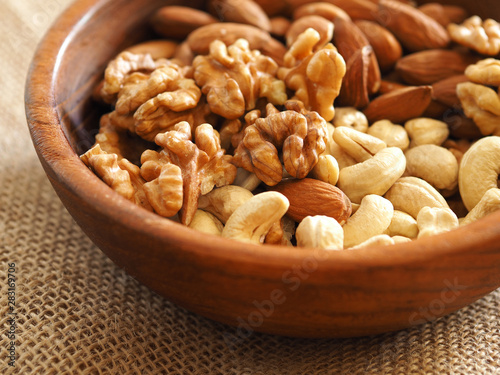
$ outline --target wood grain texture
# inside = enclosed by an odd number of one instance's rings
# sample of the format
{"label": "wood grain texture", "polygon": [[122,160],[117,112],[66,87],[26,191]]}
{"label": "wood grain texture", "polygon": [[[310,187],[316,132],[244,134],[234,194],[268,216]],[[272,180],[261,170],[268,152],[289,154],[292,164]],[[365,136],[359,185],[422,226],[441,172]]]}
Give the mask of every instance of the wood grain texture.
{"label": "wood grain texture", "polygon": [[[145,19],[157,8],[171,2],[163,0],[79,0],[66,10],[42,41],[31,66],[26,88],[26,109],[29,127],[36,150],[48,177],[65,206],[87,235],[117,264],[141,282],[167,298],[190,310],[221,322],[240,327],[235,344],[252,330],[298,337],[343,337],[365,335],[400,329],[425,322],[461,308],[500,286],[500,212],[460,230],[406,244],[349,251],[328,252],[319,250],[250,245],[205,235],[145,211],[116,194],[85,167],[74,150],[81,152],[92,139],[101,109],[91,105],[89,99],[93,87],[101,77],[105,64],[122,48],[146,37]],[[500,18],[497,0],[470,2],[453,1],[467,7],[476,6],[480,13]],[[200,7],[202,1],[193,1],[182,3]]]}

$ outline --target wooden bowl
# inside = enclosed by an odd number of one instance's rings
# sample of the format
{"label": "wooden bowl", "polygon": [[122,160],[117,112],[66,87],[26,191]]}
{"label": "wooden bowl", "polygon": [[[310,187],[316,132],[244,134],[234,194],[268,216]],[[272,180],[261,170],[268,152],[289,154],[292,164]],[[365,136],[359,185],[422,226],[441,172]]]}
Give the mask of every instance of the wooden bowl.
{"label": "wooden bowl", "polygon": [[[298,337],[344,337],[365,335],[397,330],[434,319],[466,306],[500,286],[500,212],[461,229],[434,237],[387,247],[374,247],[353,251],[327,251],[246,244],[203,234],[143,210],[115,193],[87,169],[77,155],[92,145],[100,111],[90,101],[91,92],[100,79],[107,63],[118,51],[147,37],[146,19],[155,9],[169,2],[164,0],[78,0],[66,10],[49,31],[39,46],[30,69],[26,89],[26,108],[29,127],[36,151],[51,183],[67,209],[84,231],[114,262],[139,281],[173,302],[203,316],[238,327],[234,340],[240,340],[255,331]],[[461,4],[474,13],[500,19],[500,9],[496,0],[470,2],[463,0]],[[194,7],[202,6],[202,1],[191,0],[186,3]]]}

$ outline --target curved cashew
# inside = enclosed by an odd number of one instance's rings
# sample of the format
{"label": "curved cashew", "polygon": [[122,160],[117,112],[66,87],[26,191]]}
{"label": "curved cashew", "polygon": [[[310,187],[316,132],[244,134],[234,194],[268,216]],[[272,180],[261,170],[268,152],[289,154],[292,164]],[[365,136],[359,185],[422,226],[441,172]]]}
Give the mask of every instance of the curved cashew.
{"label": "curved cashew", "polygon": [[398,236],[402,236],[406,238],[416,238],[418,234],[418,228],[416,220],[413,217],[406,213],[395,209],[390,225],[384,233],[392,237]]}
{"label": "curved cashew", "polygon": [[404,151],[408,149],[410,143],[407,131],[405,129],[402,125],[395,124],[388,120],[381,120],[374,123],[368,128],[367,133],[368,134],[382,140],[382,141],[386,143],[388,147],[398,147]]}
{"label": "curved cashew", "polygon": [[345,107],[341,108],[336,108],[335,112],[335,116],[333,120],[334,127],[348,127],[361,132],[366,133],[369,125],[368,121],[366,117],[363,112],[359,111],[353,107]]}
{"label": "curved cashew", "polygon": [[320,155],[317,163],[311,172],[311,176],[316,179],[335,185],[337,184],[339,176],[339,165],[336,159],[331,155],[324,155]]}
{"label": "curved cashew", "polygon": [[391,222],[394,211],[392,203],[383,197],[376,195],[366,195],[363,199],[359,208],[354,215],[351,216],[343,227],[344,231],[344,247],[349,248],[360,244],[374,236],[384,233],[389,226]]}
{"label": "curved cashew", "polygon": [[456,157],[446,148],[430,144],[413,147],[405,153],[406,159],[406,175],[413,176],[421,178],[429,183],[437,189],[453,190],[457,185],[458,181],[458,162]]}
{"label": "curved cashew", "polygon": [[416,118],[406,122],[404,126],[411,140],[410,147],[413,147],[424,144],[434,144],[439,146],[449,137],[449,129],[447,124],[441,121],[429,118]]}
{"label": "curved cashew", "polygon": [[496,136],[490,136],[478,140],[464,155],[461,162],[459,172],[459,188],[461,196],[466,207],[470,212],[483,196],[489,189],[497,187],[497,183],[500,170],[500,137]]}
{"label": "curved cashew", "polygon": [[392,202],[396,210],[406,212],[414,218],[416,218],[423,207],[450,208],[442,195],[437,190],[424,180],[416,177],[402,177],[390,188],[384,196],[387,199]]}
{"label": "curved cashew", "polygon": [[242,187],[231,185],[227,185],[213,190],[209,193],[199,198],[198,208],[211,213],[218,219],[225,224],[229,218],[237,208],[246,202],[254,196],[250,191]]}
{"label": "curved cashew", "polygon": [[417,223],[419,230],[418,238],[432,236],[458,228],[459,224],[458,218],[452,210],[448,208],[428,207],[423,207],[420,211],[417,217]]}
{"label": "curved cashew", "polygon": [[500,189],[496,188],[491,188],[485,193],[479,202],[467,215],[460,223],[460,225],[466,225],[480,219],[485,216],[500,209]]}
{"label": "curved cashew", "polygon": [[198,209],[195,213],[194,217],[189,225],[189,227],[208,234],[212,234],[220,236],[222,232],[224,226],[215,216],[208,212]]}
{"label": "curved cashew", "polygon": [[317,216],[309,216],[303,219],[297,228],[296,232],[297,246],[302,247],[309,247],[326,249],[337,250],[343,249],[344,239],[344,232],[342,226],[333,218],[319,215]]}
{"label": "curved cashew", "polygon": [[391,187],[404,173],[406,166],[406,160],[402,151],[396,147],[389,147],[380,151],[372,158],[361,163],[341,169],[337,186],[355,203],[360,203],[362,198],[369,194],[384,195]]}
{"label": "curved cashew", "polygon": [[265,192],[256,195],[237,208],[229,218],[222,232],[222,237],[234,239],[246,242],[262,243],[267,233],[276,221],[280,220],[288,209],[289,205],[288,199],[280,193],[276,192]]}
{"label": "curved cashew", "polygon": [[381,234],[374,236],[363,242],[349,249],[352,250],[358,249],[370,246],[374,246],[391,245],[395,244],[395,240],[389,236],[385,234]]}
{"label": "curved cashew", "polygon": [[348,127],[340,127],[335,129],[333,136],[333,140],[348,154],[358,162],[363,162],[373,157],[378,152],[387,147],[387,145],[381,140],[375,137]]}

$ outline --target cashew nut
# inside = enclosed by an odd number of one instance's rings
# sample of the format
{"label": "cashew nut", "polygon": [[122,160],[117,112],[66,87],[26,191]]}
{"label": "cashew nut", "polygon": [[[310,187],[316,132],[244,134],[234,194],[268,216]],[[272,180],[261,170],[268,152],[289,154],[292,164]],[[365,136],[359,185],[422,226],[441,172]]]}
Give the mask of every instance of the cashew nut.
{"label": "cashew nut", "polygon": [[433,187],[428,182],[416,177],[402,177],[390,188],[384,196],[387,199],[392,202],[396,210],[406,212],[414,218],[416,218],[423,207],[427,207],[450,208],[442,195]]}
{"label": "cashew nut", "polygon": [[487,191],[492,188],[496,188],[500,169],[500,137],[496,136],[489,136],[481,139],[471,146],[469,150],[464,155],[461,162],[459,172],[459,188],[461,196],[466,207],[469,211],[473,209]]}
{"label": "cashew nut", "polygon": [[500,209],[500,189],[496,188],[491,188],[485,193],[479,202],[475,206],[460,223],[460,225],[466,225],[482,218],[487,215]]}
{"label": "cashew nut", "polygon": [[405,175],[418,177],[428,182],[437,189],[441,189],[450,190],[456,188],[458,181],[458,162],[456,157],[450,151],[445,148],[431,144],[425,144],[410,149],[405,153],[406,159],[406,170]]}
{"label": "cashew nut", "polygon": [[447,124],[441,121],[429,118],[416,118],[406,122],[404,126],[411,140],[410,147],[413,147],[424,144],[434,144],[439,146],[449,137],[449,130]]}
{"label": "cashew nut", "polygon": [[189,225],[189,227],[208,234],[212,234],[220,236],[224,227],[222,223],[215,216],[208,212],[198,209],[195,213],[194,217]]}
{"label": "cashew nut", "polygon": [[344,239],[344,232],[342,227],[334,218],[318,215],[305,217],[298,226],[296,232],[297,246],[302,247],[309,247],[326,249],[339,250],[343,249]]}
{"label": "cashew nut", "polygon": [[317,163],[311,172],[312,177],[319,180],[335,185],[337,184],[339,176],[339,165],[337,161],[333,156],[329,155],[320,155]]}
{"label": "cashew nut", "polygon": [[383,197],[376,195],[367,195],[362,200],[359,208],[356,213],[349,218],[343,227],[344,231],[344,247],[349,248],[360,244],[372,237],[384,233],[389,226],[391,222],[394,211],[392,203]]}
{"label": "cashew nut", "polygon": [[229,218],[237,208],[253,197],[253,194],[245,188],[233,185],[227,185],[213,190],[209,193],[199,198],[198,208],[209,212],[219,219],[223,223],[225,224]]}
{"label": "cashew nut", "polygon": [[358,162],[363,162],[373,157],[379,151],[387,147],[387,145],[381,140],[375,137],[348,127],[341,127],[334,130],[333,137],[334,141],[348,154]]}
{"label": "cashew nut", "polygon": [[401,149],[394,147],[389,147],[380,151],[372,158],[361,163],[341,169],[337,185],[350,199],[353,203],[360,203],[362,198],[369,194],[384,195],[391,187],[404,173],[406,166],[406,160]]}
{"label": "cashew nut", "polygon": [[329,142],[329,154],[333,156],[337,161],[339,165],[339,169],[341,170],[344,168],[357,164],[356,160],[344,151],[342,147],[335,142],[332,138]]}
{"label": "cashew nut", "polygon": [[459,224],[458,218],[452,210],[448,208],[430,207],[423,207],[420,211],[417,217],[417,223],[419,230],[418,238],[432,236],[458,228]]}
{"label": "cashew nut", "polygon": [[385,234],[379,234],[355,246],[350,248],[350,250],[353,250],[362,248],[370,246],[374,246],[391,245],[395,244],[395,240],[389,236]]}
{"label": "cashew nut", "polygon": [[280,220],[288,209],[289,205],[288,199],[280,193],[272,191],[258,194],[254,196],[236,209],[227,221],[222,233],[222,237],[234,239],[246,242],[263,243],[265,236],[276,221]]}
{"label": "cashew nut", "polygon": [[366,133],[369,124],[367,119],[363,112],[359,111],[353,107],[344,107],[342,108],[336,108],[335,115],[333,121],[334,127],[348,127],[361,132]]}
{"label": "cashew nut", "polygon": [[412,239],[417,237],[418,233],[418,228],[416,220],[413,217],[406,213],[395,209],[390,225],[384,233],[392,237],[397,236],[401,236]]}
{"label": "cashew nut", "polygon": [[388,147],[398,147],[404,151],[408,149],[410,143],[409,139],[408,134],[404,127],[400,125],[394,124],[388,120],[380,120],[371,125],[367,130],[367,134],[368,134],[382,140],[386,143]]}

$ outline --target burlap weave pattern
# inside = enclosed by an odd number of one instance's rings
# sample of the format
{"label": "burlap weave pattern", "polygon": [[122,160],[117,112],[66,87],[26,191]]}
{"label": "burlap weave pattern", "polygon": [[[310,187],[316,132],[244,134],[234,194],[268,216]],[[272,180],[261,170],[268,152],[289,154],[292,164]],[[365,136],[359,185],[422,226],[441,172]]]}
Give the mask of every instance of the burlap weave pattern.
{"label": "burlap weave pattern", "polygon": [[[234,329],[194,315],[158,296],[128,276],[103,255],[81,231],[68,214],[53,191],[38,161],[29,137],[24,115],[23,94],[27,68],[37,42],[55,17],[69,4],[70,0],[3,0],[0,4],[1,65],[0,146],[0,301],[0,373],[5,374],[323,374],[500,374],[500,289],[449,317],[403,331],[374,337],[340,340],[302,340],[254,334],[234,347],[229,346],[224,338],[234,334]],[[8,263],[16,263],[16,304],[17,312],[15,368],[8,367],[7,278]]]}

